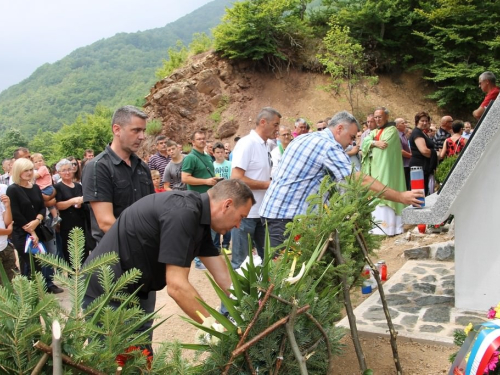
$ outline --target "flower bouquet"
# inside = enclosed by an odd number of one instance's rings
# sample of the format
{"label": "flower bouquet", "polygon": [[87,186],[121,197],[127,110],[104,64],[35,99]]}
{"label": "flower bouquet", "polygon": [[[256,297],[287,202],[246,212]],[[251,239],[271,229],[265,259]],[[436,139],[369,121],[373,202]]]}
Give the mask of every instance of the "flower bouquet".
{"label": "flower bouquet", "polygon": [[500,303],[495,307],[491,307],[488,312],[487,317],[493,320],[475,325],[471,323],[462,331],[455,331],[455,344],[462,346],[454,359],[448,375],[496,375],[500,374],[499,356],[500,356]]}

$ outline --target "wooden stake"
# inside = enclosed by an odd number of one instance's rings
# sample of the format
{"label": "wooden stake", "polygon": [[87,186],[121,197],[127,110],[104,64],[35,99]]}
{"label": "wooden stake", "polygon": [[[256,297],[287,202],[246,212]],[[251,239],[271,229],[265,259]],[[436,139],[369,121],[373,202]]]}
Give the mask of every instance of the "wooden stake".
{"label": "wooden stake", "polygon": [[299,366],[300,374],[303,375],[308,375],[308,373],[305,359],[301,352],[296,340],[294,333],[294,326],[295,320],[297,313],[297,305],[294,304],[292,307],[292,310],[289,316],[288,322],[285,324],[286,332],[292,351],[294,355]]}
{"label": "wooden stake", "polygon": [[31,375],[40,375],[42,372],[43,368],[50,357],[50,355],[46,353],[44,353],[40,359],[37,364],[34,368],[31,373]]}
{"label": "wooden stake", "polygon": [[370,266],[373,272],[375,279],[377,283],[378,289],[384,313],[385,314],[390,334],[390,340],[393,358],[398,375],[402,375],[403,371],[399,357],[397,343],[397,332],[392,322],[387,302],[383,288],[380,278],[379,272],[377,268],[369,257],[367,248],[366,243],[364,239],[360,233],[357,233],[356,236],[357,241],[361,248],[366,261]]}
{"label": "wooden stake", "polygon": [[[106,374],[92,368],[75,362],[69,357],[63,354],[62,355],[62,359],[63,363],[67,364],[67,365],[77,369],[87,374],[94,375],[106,375]],[[39,350],[44,352],[52,356],[52,348],[46,344],[38,340],[33,346]]]}
{"label": "wooden stake", "polygon": [[59,322],[56,320],[54,320],[52,326],[52,347],[53,375],[63,375],[62,355],[61,346],[61,328]]}
{"label": "wooden stake", "polygon": [[[232,353],[235,357],[241,354],[245,351],[251,346],[262,339],[281,326],[285,324],[289,320],[290,316],[286,316],[273,324],[244,344],[238,348],[235,349]],[[310,307],[309,305],[305,305],[297,310],[297,315],[301,314],[307,311]]]}
{"label": "wooden stake", "polygon": [[[362,373],[367,369],[365,358],[361,345],[359,338],[356,322],[356,318],[354,314],[352,305],[350,297],[350,290],[347,277],[344,273],[341,277],[344,302],[344,304],[348,318],[351,332],[351,336],[357,357],[359,366]],[[345,264],[340,248],[340,243],[339,236],[337,231],[335,229],[334,234],[335,241],[331,249],[333,252],[338,265],[342,265]]]}
{"label": "wooden stake", "polygon": [[[274,284],[270,284],[270,285],[263,298],[261,303],[253,317],[251,321],[245,330],[236,347],[239,348],[244,342],[248,336],[249,333],[252,328],[257,320],[257,319],[264,307],[268,299],[274,288]],[[236,355],[232,354],[230,360],[226,365],[224,370],[223,375],[226,375],[231,365],[234,361]],[[252,371],[253,366],[250,363],[250,370]],[[246,356],[247,362],[249,362],[248,356]]]}

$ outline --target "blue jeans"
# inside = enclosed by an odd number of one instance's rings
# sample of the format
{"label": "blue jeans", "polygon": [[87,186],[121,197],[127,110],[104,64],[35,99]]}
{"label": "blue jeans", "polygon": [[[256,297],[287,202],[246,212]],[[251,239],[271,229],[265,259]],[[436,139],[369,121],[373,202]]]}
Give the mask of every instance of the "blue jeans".
{"label": "blue jeans", "polygon": [[240,266],[249,254],[249,250],[248,233],[257,251],[258,255],[264,260],[265,227],[262,223],[260,218],[245,218],[241,220],[240,228],[233,228],[231,232],[232,240],[232,257],[231,264],[234,270],[240,267]]}

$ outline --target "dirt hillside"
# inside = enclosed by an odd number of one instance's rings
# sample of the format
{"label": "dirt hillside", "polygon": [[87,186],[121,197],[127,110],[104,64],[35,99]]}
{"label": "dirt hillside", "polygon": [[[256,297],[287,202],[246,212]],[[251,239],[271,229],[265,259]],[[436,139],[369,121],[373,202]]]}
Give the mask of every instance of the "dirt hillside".
{"label": "dirt hillside", "polygon": [[[235,135],[245,136],[254,126],[255,117],[263,106],[273,106],[283,115],[282,123],[292,126],[297,117],[304,117],[312,124],[341,110],[351,111],[351,107],[344,94],[334,95],[331,90],[324,89],[329,83],[329,76],[318,73],[299,71],[292,69],[279,75],[274,72],[258,72],[250,64],[233,62],[223,59],[212,53],[205,53],[193,57],[187,65],[157,83],[146,98],[145,111],[153,118],[161,120],[163,127],[162,133],[182,144],[188,143],[190,134],[195,130],[202,128],[208,132],[209,139],[232,142]],[[426,109],[435,119],[442,115],[435,104],[424,97],[430,93],[430,88],[417,71],[396,76],[380,76],[378,84],[364,87],[364,93],[358,93],[354,113],[360,122],[365,120],[365,115],[378,106],[384,106],[389,109],[391,118],[402,117],[408,118],[413,124],[413,117],[416,112]],[[150,139],[139,154],[151,151],[152,139]]]}

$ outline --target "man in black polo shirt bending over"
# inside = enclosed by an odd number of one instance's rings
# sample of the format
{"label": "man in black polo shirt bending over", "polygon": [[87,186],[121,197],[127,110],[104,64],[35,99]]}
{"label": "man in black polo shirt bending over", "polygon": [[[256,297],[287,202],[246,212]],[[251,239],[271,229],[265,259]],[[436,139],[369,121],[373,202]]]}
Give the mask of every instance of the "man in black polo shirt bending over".
{"label": "man in black polo shirt bending over", "polygon": [[[102,239],[86,261],[86,263],[102,254],[115,251],[121,260],[112,267],[116,277],[133,268],[137,268],[143,272],[140,280],[129,288],[130,293],[140,287],[139,297],[143,308],[147,313],[154,311],[154,304],[148,303],[148,292],[161,290],[168,284],[167,292],[190,318],[200,322],[200,317],[196,314],[197,310],[205,316],[210,316],[196,298],[201,298],[189,281],[190,264],[197,255],[222,289],[227,291],[231,283],[226,263],[213,243],[210,229],[223,234],[240,225],[241,220],[247,216],[255,200],[251,191],[246,184],[238,180],[226,180],[219,183],[205,193],[199,193],[191,191],[172,191],[148,196],[135,203],[125,210]],[[104,292],[95,273],[91,277],[85,298],[86,305]]]}

